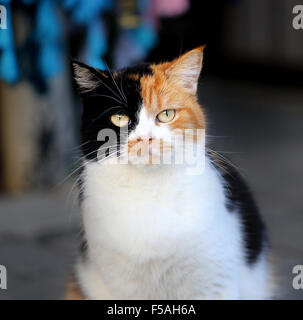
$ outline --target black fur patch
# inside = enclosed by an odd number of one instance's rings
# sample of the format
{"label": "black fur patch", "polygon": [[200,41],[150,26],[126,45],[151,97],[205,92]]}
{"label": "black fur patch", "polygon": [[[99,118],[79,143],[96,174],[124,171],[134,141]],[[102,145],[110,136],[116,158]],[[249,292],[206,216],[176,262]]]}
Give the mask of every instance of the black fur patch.
{"label": "black fur patch", "polygon": [[86,239],[85,231],[82,229],[81,229],[79,237],[80,237],[80,244],[79,248],[80,258],[83,260],[81,261],[86,261],[88,257],[88,243]]}
{"label": "black fur patch", "polygon": [[259,256],[267,243],[266,230],[261,216],[259,210],[248,186],[242,177],[232,165],[224,162],[224,169],[220,166],[214,157],[208,151],[208,155],[212,160],[215,167],[220,173],[226,184],[225,193],[227,201],[226,205],[229,211],[235,211],[239,214],[243,228],[245,245],[247,261],[248,264],[253,264],[257,261]]}
{"label": "black fur patch", "polygon": [[90,72],[100,80],[100,84],[92,90],[81,94],[83,99],[82,127],[81,132],[83,148],[82,146],[83,155],[88,159],[96,160],[99,148],[107,141],[102,142],[97,140],[97,136],[101,129],[111,129],[115,131],[118,139],[118,144],[124,140],[120,136],[120,128],[116,127],[110,120],[111,115],[119,113],[127,114],[131,120],[128,129],[128,134],[135,128],[138,122],[137,115],[142,102],[140,81],[140,77],[147,74],[153,74],[149,64],[143,64],[123,69],[112,74],[108,71],[101,72],[82,63],[73,62],[80,68],[84,68]]}
{"label": "black fur patch", "polygon": [[[138,122],[137,116],[142,100],[141,93],[140,78],[145,75],[153,74],[149,64],[143,64],[132,67],[126,68],[112,74],[108,71],[101,72],[82,63],[74,62],[78,66],[90,71],[96,77],[100,80],[100,85],[93,90],[85,93],[80,92],[83,99],[83,106],[81,132],[82,140],[82,152],[86,159],[92,160],[96,160],[98,151],[104,142],[97,140],[98,133],[103,129],[112,129],[116,132],[118,139],[118,143],[120,143],[120,129],[111,123],[110,119],[111,115],[116,114],[120,112],[128,115],[131,120],[128,130],[129,134],[135,128]],[[84,230],[82,230],[81,237],[80,254],[83,260],[86,260],[87,254],[88,246]],[[79,177],[78,183],[79,191],[79,202],[81,206],[85,192],[82,177]],[[84,170],[80,170],[79,175],[81,176]],[[134,75],[138,76],[138,80]]]}

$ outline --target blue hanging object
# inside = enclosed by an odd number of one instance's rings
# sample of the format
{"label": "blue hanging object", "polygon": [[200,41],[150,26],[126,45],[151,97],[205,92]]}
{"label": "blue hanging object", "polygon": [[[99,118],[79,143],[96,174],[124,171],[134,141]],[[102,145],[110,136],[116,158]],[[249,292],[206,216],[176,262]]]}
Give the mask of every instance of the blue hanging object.
{"label": "blue hanging object", "polygon": [[13,31],[12,29],[11,16],[10,0],[2,1],[1,0],[0,4],[5,5],[7,15],[6,16],[7,24],[7,28],[0,30],[1,35],[0,38],[0,50],[3,52],[0,56],[0,78],[9,83],[15,83],[18,79],[19,76],[17,59],[14,46]]}
{"label": "blue hanging object", "polygon": [[63,61],[61,43],[61,35],[62,31],[60,25],[60,20],[56,11],[56,5],[55,1],[49,0],[40,0],[37,9],[36,38],[39,45],[39,54],[38,61],[39,69],[43,77],[47,79],[59,73],[63,70]]}
{"label": "blue hanging object", "polygon": [[77,3],[72,12],[72,16],[74,20],[78,23],[87,25],[87,36],[85,54],[85,59],[87,63],[96,68],[103,69],[107,68],[104,62],[101,57],[106,53],[107,49],[107,40],[105,27],[101,19],[102,13],[108,10],[113,8],[116,0],[78,0]]}
{"label": "blue hanging object", "polygon": [[[63,32],[60,21],[60,17],[57,11],[59,5],[70,12],[71,24],[79,24],[87,26],[87,33],[85,53],[85,59],[87,63],[97,68],[106,69],[106,65],[103,58],[108,50],[106,27],[103,23],[102,14],[107,11],[115,9],[119,0],[14,0],[29,6],[36,4],[36,25],[34,33],[34,38],[37,44],[38,50],[38,60],[33,62],[36,63],[40,74],[46,81],[53,76],[59,74],[64,68],[63,53],[64,55],[64,43],[62,38]],[[121,27],[121,31],[118,39],[118,48],[114,54],[116,55],[116,65],[125,65],[143,59],[151,48],[155,45],[157,38],[156,30],[151,12],[151,0],[137,0],[138,6],[138,10],[135,14],[138,16],[137,23],[131,27]],[[0,78],[9,83],[15,83],[19,78],[18,62],[16,55],[13,32],[12,28],[10,0],[0,0],[0,4],[4,5],[7,10],[7,30],[0,30]]]}
{"label": "blue hanging object", "polygon": [[68,10],[70,10],[76,6],[79,1],[80,0],[61,0],[62,2],[63,7]]}
{"label": "blue hanging object", "polygon": [[147,52],[156,44],[157,40],[157,35],[155,31],[155,27],[150,24],[146,23],[143,22],[140,26],[140,27],[136,29],[131,32],[131,36],[134,40],[138,46],[140,46],[143,50]]}
{"label": "blue hanging object", "polygon": [[76,6],[74,6],[74,9],[72,13],[72,17],[77,23],[89,25],[91,22],[95,20],[95,18],[99,16],[101,12],[103,12],[112,8],[115,2],[115,0],[78,0]]}
{"label": "blue hanging object", "polygon": [[153,0],[140,0],[138,1],[139,5],[139,8],[140,14],[142,18],[142,22],[140,26],[132,32],[132,36],[139,47],[140,46],[146,53],[156,44],[157,40],[157,35],[156,31],[155,26],[148,14],[150,12],[151,6],[151,1]]}
{"label": "blue hanging object", "polygon": [[0,3],[0,4],[7,5],[12,1],[10,0],[1,0]]}
{"label": "blue hanging object", "polygon": [[96,68],[103,69],[103,71],[106,67],[106,65],[102,59],[102,56],[106,53],[107,49],[107,43],[105,31],[103,23],[96,17],[95,20],[89,25],[88,29],[86,47],[86,55],[85,59],[88,64]]}
{"label": "blue hanging object", "polygon": [[21,2],[22,2],[26,5],[31,5],[37,0],[21,0]]}

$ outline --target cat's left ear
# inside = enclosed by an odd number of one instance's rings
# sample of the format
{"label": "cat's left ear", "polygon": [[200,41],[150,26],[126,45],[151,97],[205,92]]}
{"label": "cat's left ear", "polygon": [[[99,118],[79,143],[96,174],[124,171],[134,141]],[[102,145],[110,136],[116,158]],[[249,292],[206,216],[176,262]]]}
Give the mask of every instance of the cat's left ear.
{"label": "cat's left ear", "polygon": [[166,74],[168,77],[170,79],[178,85],[182,87],[187,91],[192,94],[196,94],[199,76],[202,68],[203,54],[204,49],[205,45],[194,49],[184,54],[171,62],[166,70]]}
{"label": "cat's left ear", "polygon": [[106,78],[108,78],[106,71],[102,71],[89,66],[81,62],[76,61],[72,61],[72,64],[73,74],[79,93],[82,95],[88,94],[102,84]]}

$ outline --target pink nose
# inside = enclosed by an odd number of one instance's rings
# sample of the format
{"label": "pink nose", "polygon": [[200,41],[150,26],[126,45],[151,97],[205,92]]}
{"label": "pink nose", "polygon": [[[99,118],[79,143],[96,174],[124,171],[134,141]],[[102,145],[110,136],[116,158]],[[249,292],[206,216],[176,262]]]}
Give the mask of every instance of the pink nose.
{"label": "pink nose", "polygon": [[151,144],[153,139],[151,135],[147,135],[149,136],[138,137],[137,140],[138,142],[142,142],[147,144]]}

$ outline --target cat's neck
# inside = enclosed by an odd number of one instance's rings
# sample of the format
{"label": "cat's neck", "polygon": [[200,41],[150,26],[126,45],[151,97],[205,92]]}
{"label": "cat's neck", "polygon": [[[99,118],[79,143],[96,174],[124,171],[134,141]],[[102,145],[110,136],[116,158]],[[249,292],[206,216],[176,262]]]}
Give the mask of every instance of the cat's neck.
{"label": "cat's neck", "polygon": [[[137,257],[144,256],[145,260],[170,255],[176,243],[182,241],[184,234],[190,233],[192,235],[208,229],[217,214],[224,211],[225,205],[224,191],[219,177],[215,169],[210,162],[206,160],[205,171],[200,175],[191,175],[187,173],[187,167],[182,166],[174,167],[143,168],[130,165],[100,165],[96,163],[88,164],[84,173],[86,177],[84,201],[82,205],[84,224],[87,239],[92,247],[102,247],[101,252],[105,248],[114,248],[127,256],[131,251]],[[97,250],[96,256],[102,254]],[[141,245],[137,244],[139,238]],[[150,254],[146,255],[147,250]]]}

